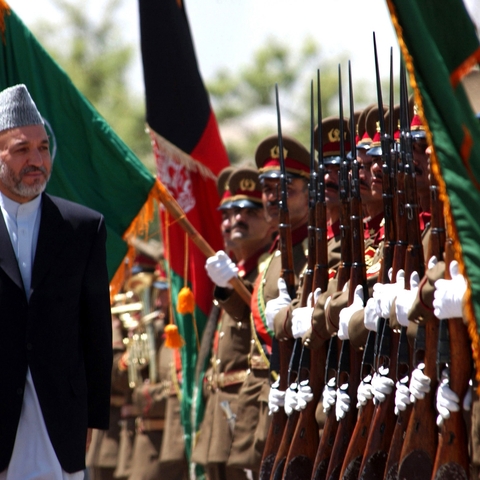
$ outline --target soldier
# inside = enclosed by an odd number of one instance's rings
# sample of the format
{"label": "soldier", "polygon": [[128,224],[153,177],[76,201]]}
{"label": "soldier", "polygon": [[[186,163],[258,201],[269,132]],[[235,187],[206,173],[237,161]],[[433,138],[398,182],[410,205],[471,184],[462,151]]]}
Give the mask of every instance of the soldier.
{"label": "soldier", "polygon": [[[272,325],[274,315],[267,314],[266,305],[270,300],[279,298],[278,280],[281,272],[281,260],[277,249],[279,240],[276,240],[270,250],[270,254],[260,266],[252,296],[252,316],[253,324],[250,348],[250,369],[239,395],[239,404],[233,442],[228,465],[249,469],[258,474],[269,425],[268,410],[268,398],[270,386],[269,361],[272,343]],[[296,140],[285,135],[283,139],[286,170],[289,181],[287,201],[292,229],[294,271],[298,277],[304,267],[306,260],[304,249],[304,241],[307,235],[308,199],[307,181],[309,174],[310,157],[308,151]],[[273,135],[261,141],[257,148],[255,158],[262,184],[262,200],[266,217],[276,226],[278,222],[279,210],[279,190],[280,170],[278,137]]]}
{"label": "soldier", "polygon": [[121,409],[129,395],[129,388],[127,372],[118,368],[118,363],[121,359],[125,351],[125,345],[123,341],[124,331],[120,315],[138,312],[138,303],[130,302],[131,297],[124,293],[116,294],[115,303],[112,308],[112,344],[114,357],[112,371],[112,385],[110,403],[110,425],[108,431],[94,430],[92,436],[92,442],[86,458],[86,466],[89,468],[89,480],[101,480],[126,479],[127,475],[114,476],[118,463],[121,425]]}
{"label": "soldier", "polygon": [[163,331],[169,317],[169,287],[164,267],[158,262],[153,273],[142,271],[132,276],[128,283],[128,288],[134,292],[143,304],[142,316],[133,334],[134,341],[136,335],[140,335],[139,345],[133,345],[141,350],[135,353],[132,347],[129,352],[128,362],[136,362],[145,365],[135,383],[132,396],[133,404],[138,414],[135,422],[136,432],[132,455],[132,467],[128,480],[143,480],[156,479],[161,473],[172,479],[183,479],[188,472],[183,445],[179,461],[161,464],[161,449],[164,439],[164,433],[166,422],[166,404],[172,390],[172,369],[173,351],[163,345]]}
{"label": "soldier", "polygon": [[[212,367],[205,378],[208,394],[204,418],[194,450],[192,458],[195,462],[204,465],[209,479],[247,479],[244,469],[225,465],[230,453],[237,409],[238,394],[247,374],[251,335],[250,308],[242,302],[229,286],[228,279],[238,275],[250,288],[258,273],[258,263],[262,261],[271,243],[275,227],[264,216],[258,172],[250,168],[240,168],[229,176],[227,183],[230,192],[228,212],[230,228],[230,242],[234,246],[238,260],[236,266],[223,252],[219,252],[213,257],[207,259],[206,268],[210,277],[217,285],[214,292],[216,301],[223,308],[213,345]],[[224,275],[225,270],[231,275]]]}

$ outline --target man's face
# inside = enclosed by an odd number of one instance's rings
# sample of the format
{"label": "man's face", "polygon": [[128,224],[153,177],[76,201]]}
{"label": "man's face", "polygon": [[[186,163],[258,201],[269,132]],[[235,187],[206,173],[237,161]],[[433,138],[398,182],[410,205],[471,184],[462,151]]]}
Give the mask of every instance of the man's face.
{"label": "man's face", "polygon": [[382,164],[382,160],[381,156],[370,156],[372,162],[371,165],[371,189],[372,199],[381,199],[383,192],[383,179]]}
{"label": "man's face", "polygon": [[230,215],[231,235],[231,241],[238,245],[246,246],[246,243],[260,247],[267,236],[270,235],[272,230],[270,225],[265,218],[264,210],[261,207],[257,208],[246,208],[232,207],[229,211]]}
{"label": "man's face", "polygon": [[325,165],[325,175],[324,179],[325,185],[325,195],[326,203],[327,207],[335,206],[339,205],[340,201],[339,192],[339,177],[340,165],[334,164]]}
{"label": "man's face", "polygon": [[417,189],[424,192],[429,189],[428,168],[429,156],[426,152],[427,146],[427,142],[423,139],[414,141],[412,145],[413,149],[413,160],[415,168],[416,178],[416,183]]}
{"label": "man's face", "polygon": [[31,200],[43,192],[50,177],[52,164],[49,149],[49,141],[45,128],[41,125],[32,125],[8,130],[0,133],[0,191],[9,198],[19,203],[25,203]]}
{"label": "man's face", "polygon": [[[287,188],[287,204],[291,223],[296,224],[308,214],[308,185],[305,179],[299,178],[292,178],[288,181]],[[262,181],[262,200],[267,221],[278,223],[280,192],[280,180],[268,178]]]}
{"label": "man's face", "polygon": [[367,155],[365,149],[357,149],[357,159],[360,167],[359,171],[360,189],[361,199],[363,203],[367,204],[372,201],[372,189],[371,191],[372,177],[371,168],[373,163],[372,160],[372,156]]}
{"label": "man's face", "polygon": [[235,242],[232,241],[231,236],[231,230],[230,211],[227,209],[223,209],[221,212],[222,220],[221,227],[221,231],[224,242],[225,249],[228,251],[235,247]]}

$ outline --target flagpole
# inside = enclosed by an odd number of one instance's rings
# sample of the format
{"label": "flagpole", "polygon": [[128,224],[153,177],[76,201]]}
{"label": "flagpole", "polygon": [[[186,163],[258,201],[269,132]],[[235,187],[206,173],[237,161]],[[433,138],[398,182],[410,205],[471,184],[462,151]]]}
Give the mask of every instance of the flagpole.
{"label": "flagpole", "polygon": [[[193,242],[207,258],[217,254],[214,250],[203,237],[195,228],[188,219],[185,213],[178,203],[170,193],[161,181],[157,178],[156,182],[158,195],[158,198],[172,216],[186,233]],[[250,306],[251,302],[251,294],[238,277],[235,277],[229,282],[247,305]]]}

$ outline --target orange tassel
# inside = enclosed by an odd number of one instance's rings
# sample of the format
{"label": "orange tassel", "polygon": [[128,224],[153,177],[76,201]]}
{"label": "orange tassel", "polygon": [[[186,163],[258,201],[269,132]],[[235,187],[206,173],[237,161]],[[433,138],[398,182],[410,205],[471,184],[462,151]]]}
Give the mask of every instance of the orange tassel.
{"label": "orange tassel", "polygon": [[176,309],[178,313],[183,314],[194,314],[195,301],[193,293],[188,287],[183,287],[180,291],[178,295],[178,300]]}
{"label": "orange tassel", "polygon": [[178,327],[173,324],[169,324],[164,328],[165,336],[165,346],[168,348],[180,348],[184,346],[185,342],[181,336],[178,331]]}

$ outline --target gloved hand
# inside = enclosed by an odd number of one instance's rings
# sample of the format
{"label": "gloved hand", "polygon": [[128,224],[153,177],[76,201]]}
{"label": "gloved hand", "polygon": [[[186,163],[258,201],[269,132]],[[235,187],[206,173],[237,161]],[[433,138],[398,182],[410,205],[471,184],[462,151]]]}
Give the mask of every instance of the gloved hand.
{"label": "gloved hand", "polygon": [[[292,333],[294,338],[301,338],[308,330],[311,326],[312,314],[313,314],[314,306],[316,303],[321,292],[321,288],[317,288],[314,292],[309,294],[307,301],[307,306],[294,309],[292,312]],[[312,296],[314,302],[312,307]]]}
{"label": "gloved hand", "polygon": [[367,402],[373,398],[372,385],[371,380],[372,382],[372,375],[367,375],[360,383],[357,392],[357,409],[367,404]]}
{"label": "gloved hand", "polygon": [[435,267],[438,262],[438,260],[436,256],[431,256],[427,264],[427,269],[431,269]]}
{"label": "gloved hand", "polygon": [[298,411],[305,409],[307,405],[313,398],[313,394],[308,379],[300,382],[297,393],[297,406],[294,408]]}
{"label": "gloved hand", "polygon": [[265,308],[265,315],[267,323],[268,328],[273,331],[274,329],[274,320],[275,316],[283,307],[287,307],[291,303],[291,299],[289,294],[287,288],[285,281],[281,278],[279,278],[277,283],[279,292],[279,296],[267,302]]}
{"label": "gloved hand", "polygon": [[410,397],[410,391],[408,387],[408,383],[409,379],[408,376],[406,376],[396,383],[395,402],[395,408],[394,410],[396,415],[398,415],[400,411],[406,410],[407,406],[411,404]]}
{"label": "gloved hand", "polygon": [[389,372],[389,369],[385,367],[380,367],[377,372],[373,375],[372,384],[372,390],[374,397],[375,404],[381,403],[385,401],[386,397],[392,393],[395,382],[387,376]]}
{"label": "gloved hand", "polygon": [[335,405],[336,399],[336,379],[333,377],[325,384],[322,396],[323,411],[326,413]]}
{"label": "gloved hand", "polygon": [[373,286],[373,298],[375,298],[377,302],[377,307],[376,312],[378,316],[386,319],[390,318],[390,308],[399,291],[404,289],[405,281],[405,274],[404,270],[398,270],[395,283],[383,284],[378,283]]}
{"label": "gloved hand", "polygon": [[348,384],[343,384],[337,389],[336,396],[335,410],[336,416],[337,421],[340,421],[346,414],[349,410],[350,404],[351,399],[347,392],[348,388]]}
{"label": "gloved hand", "polygon": [[358,285],[355,290],[353,300],[351,305],[341,310],[339,316],[339,329],[337,334],[340,339],[345,340],[349,339],[348,330],[348,325],[353,314],[358,311],[364,309],[364,300],[363,287],[362,285]]}
{"label": "gloved hand", "polygon": [[435,316],[440,319],[456,318],[460,318],[463,316],[462,309],[462,300],[467,288],[467,283],[464,277],[459,273],[458,262],[454,260],[449,265],[451,280],[442,279],[435,281],[435,288],[433,304]]}
{"label": "gloved hand", "polygon": [[441,376],[441,380],[438,387],[436,395],[436,407],[439,414],[437,417],[437,425],[440,426],[443,424],[443,420],[450,418],[450,412],[457,412],[460,410],[459,399],[458,395],[449,387],[449,371],[446,367],[442,372]]}
{"label": "gloved hand", "polygon": [[235,277],[238,275],[238,269],[234,262],[232,261],[224,251],[220,250],[214,255],[206,260],[205,268],[210,279],[217,285],[224,288],[233,288],[228,281]]}
{"label": "gloved hand", "polygon": [[408,327],[409,321],[408,317],[408,313],[412,305],[416,298],[419,286],[420,280],[418,273],[415,270],[410,277],[410,290],[403,289],[398,292],[396,299],[395,311],[397,318],[398,322],[404,327]]}
{"label": "gloved hand", "polygon": [[[437,425],[441,426],[444,420],[449,418],[451,412],[456,412],[460,411],[460,401],[458,395],[449,387],[449,369],[445,368],[442,372],[440,381],[436,395],[436,407],[439,414],[437,417]],[[471,409],[472,397],[472,381],[470,380],[469,386],[462,403],[463,410],[469,411]]]}
{"label": "gloved hand", "polygon": [[417,368],[414,369],[411,375],[409,389],[411,394],[410,396],[410,400],[413,404],[417,399],[423,399],[426,393],[430,392],[430,387],[431,379],[424,374],[423,370],[426,366],[423,364],[419,364]]}
{"label": "gloved hand", "polygon": [[269,408],[269,415],[278,412],[281,407],[284,407],[285,397],[285,391],[279,390],[279,378],[277,381],[273,383],[270,389],[269,396],[268,404]]}
{"label": "gloved hand", "polygon": [[372,297],[368,299],[368,300],[365,306],[364,313],[364,323],[366,328],[371,331],[377,332],[378,324],[379,317],[376,312],[376,300]]}
{"label": "gloved hand", "polygon": [[295,408],[296,408],[297,404],[297,383],[292,383],[285,393],[285,401],[284,406],[285,412],[289,417]]}

